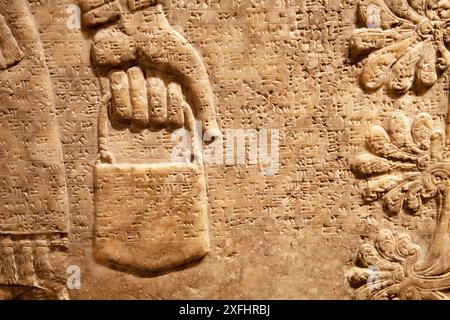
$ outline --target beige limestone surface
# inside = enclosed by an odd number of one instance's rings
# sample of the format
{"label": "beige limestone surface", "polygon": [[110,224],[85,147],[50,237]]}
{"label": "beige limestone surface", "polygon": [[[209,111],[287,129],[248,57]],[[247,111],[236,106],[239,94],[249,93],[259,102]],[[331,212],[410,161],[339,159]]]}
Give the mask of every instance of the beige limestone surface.
{"label": "beige limestone surface", "polygon": [[449,134],[450,0],[0,0],[0,299],[446,299],[450,290],[450,185]]}

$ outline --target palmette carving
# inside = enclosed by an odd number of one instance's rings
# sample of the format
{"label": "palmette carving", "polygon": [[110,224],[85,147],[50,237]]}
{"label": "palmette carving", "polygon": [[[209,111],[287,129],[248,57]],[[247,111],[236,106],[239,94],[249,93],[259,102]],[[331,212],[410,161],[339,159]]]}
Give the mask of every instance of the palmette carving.
{"label": "palmette carving", "polygon": [[[352,164],[353,170],[367,179],[367,185],[362,191],[363,197],[368,201],[382,200],[387,215],[399,214],[401,210],[414,215],[425,213],[420,209],[424,200],[434,199],[436,206],[436,228],[432,242],[426,249],[412,243],[408,235],[394,235],[388,230],[380,231],[374,245],[368,243],[361,245],[357,263],[362,267],[350,270],[348,277],[350,283],[358,288],[356,297],[374,299],[396,298],[407,299],[443,299],[448,297],[444,294],[450,289],[450,273],[449,238],[450,205],[449,188],[450,164],[445,156],[445,139],[443,131],[433,129],[433,122],[430,116],[424,113],[420,114],[410,123],[403,113],[397,112],[391,116],[387,130],[376,125],[370,129],[366,140],[368,152],[358,156]],[[375,285],[368,282],[368,277],[377,277],[381,280]]]}
{"label": "palmette carving", "polygon": [[352,164],[353,171],[361,175],[368,176],[367,185],[363,190],[363,198],[368,201],[382,200],[387,213],[391,215],[397,215],[403,208],[411,214],[416,214],[419,210],[423,200],[435,197],[437,191],[432,182],[439,169],[444,156],[445,136],[444,131],[433,129],[433,120],[429,114],[423,113],[416,116],[411,124],[403,113],[397,112],[390,117],[387,130],[379,126],[375,126],[369,129],[366,141],[368,152],[358,155]]}
{"label": "palmette carving", "polygon": [[439,77],[450,65],[450,17],[449,12],[450,4],[448,0],[419,1],[393,0],[360,0],[358,11],[363,27],[355,31],[351,38],[351,52],[357,56],[369,54],[364,61],[360,79],[361,84],[367,89],[376,90],[385,85],[391,90],[402,94],[414,86],[419,90],[425,89],[434,85]]}
{"label": "palmette carving", "polygon": [[[206,136],[212,139],[219,135],[215,114],[213,96],[206,71],[200,56],[188,42],[171,27],[166,19],[161,5],[155,5],[154,1],[128,1],[126,8],[121,7],[118,1],[81,1],[85,24],[92,27],[109,22],[114,24],[97,31],[93,38],[92,61],[100,78],[103,94],[99,117],[99,159],[94,172],[96,219],[95,226],[94,255],[98,261],[109,266],[144,276],[158,274],[200,259],[208,253],[209,247],[206,186],[204,176],[202,155],[197,145],[201,139],[196,129],[196,117],[200,120]],[[166,129],[171,130],[185,128],[190,134],[192,153],[185,163],[138,164],[130,162],[118,163],[109,147],[109,131],[115,128],[128,129],[133,133]],[[119,9],[117,16],[110,8],[117,5]]]}
{"label": "palmette carving", "polygon": [[[418,298],[418,295],[410,296],[411,289],[409,285],[402,285],[408,277],[409,268],[407,267],[411,262],[417,259],[421,252],[421,248],[410,240],[410,236],[406,234],[399,234],[395,235],[389,230],[384,229],[379,231],[374,243],[366,243],[361,246],[358,252],[357,261],[357,266],[349,270],[347,274],[348,280],[352,286],[358,288],[355,295],[359,299],[374,299],[381,300],[407,298]],[[430,297],[435,293],[430,292]],[[435,297],[441,297],[437,293]],[[425,292],[421,297],[425,297]]]}

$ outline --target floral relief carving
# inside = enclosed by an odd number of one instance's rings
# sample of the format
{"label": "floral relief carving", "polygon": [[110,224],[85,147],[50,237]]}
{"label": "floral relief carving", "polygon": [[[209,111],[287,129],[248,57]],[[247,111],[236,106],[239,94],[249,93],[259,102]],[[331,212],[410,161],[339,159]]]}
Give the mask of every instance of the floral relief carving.
{"label": "floral relief carving", "polygon": [[354,56],[368,56],[364,59],[360,79],[361,85],[368,90],[377,90],[384,86],[396,93],[404,93],[413,87],[419,91],[429,88],[435,84],[441,74],[447,70],[450,64],[450,0],[360,0],[358,6],[359,20],[364,27],[355,30],[351,38],[351,51]]}
{"label": "floral relief carving", "polygon": [[450,271],[449,238],[450,207],[449,186],[450,164],[445,155],[445,136],[442,130],[434,129],[431,115],[424,113],[419,114],[410,122],[402,112],[397,112],[390,117],[386,129],[376,125],[369,129],[366,141],[367,152],[360,154],[351,164],[356,175],[366,180],[367,184],[361,193],[366,201],[383,201],[386,214],[391,216],[398,214],[402,211],[414,215],[423,214],[425,210],[419,210],[425,200],[434,200],[436,209],[436,226],[434,236],[429,247],[423,248],[413,242],[408,234],[395,234],[388,230],[380,230],[375,240],[366,242],[360,247],[355,267],[348,272],[348,280],[353,287],[357,288],[356,293],[357,299],[447,299],[445,294],[450,288]]}

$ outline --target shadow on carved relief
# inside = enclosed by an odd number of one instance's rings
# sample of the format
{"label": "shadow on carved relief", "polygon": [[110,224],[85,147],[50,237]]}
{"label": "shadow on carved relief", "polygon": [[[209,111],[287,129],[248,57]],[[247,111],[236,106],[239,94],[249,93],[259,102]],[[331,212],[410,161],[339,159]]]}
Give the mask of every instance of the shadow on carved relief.
{"label": "shadow on carved relief", "polygon": [[[82,0],[80,4],[85,26],[96,29],[92,42],[92,62],[100,79],[103,95],[99,112],[98,132],[99,158],[94,170],[95,216],[94,255],[97,261],[112,268],[142,276],[155,276],[192,266],[209,252],[207,197],[202,152],[197,145],[203,136],[196,128],[197,119],[201,122],[202,131],[211,141],[219,135],[215,114],[214,99],[206,69],[200,56],[188,42],[170,26],[160,5],[152,1],[128,1],[128,7],[121,6],[118,1],[103,2]],[[161,131],[183,129],[189,132],[191,151],[185,162],[145,163],[124,162],[118,163],[109,147],[109,130],[128,130],[132,133]]]}

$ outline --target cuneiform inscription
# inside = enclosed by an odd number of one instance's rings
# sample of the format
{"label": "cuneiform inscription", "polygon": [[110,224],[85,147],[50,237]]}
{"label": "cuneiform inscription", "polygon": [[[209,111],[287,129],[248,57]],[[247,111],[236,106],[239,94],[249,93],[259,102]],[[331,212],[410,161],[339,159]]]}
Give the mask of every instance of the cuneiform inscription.
{"label": "cuneiform inscription", "polygon": [[178,164],[108,165],[96,165],[96,207],[95,254],[98,260],[111,265],[146,272],[158,272],[198,259],[208,252],[209,244],[206,195],[203,173],[196,165]]}

